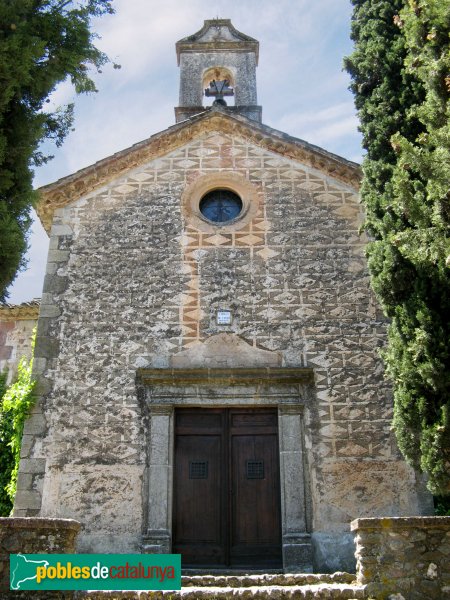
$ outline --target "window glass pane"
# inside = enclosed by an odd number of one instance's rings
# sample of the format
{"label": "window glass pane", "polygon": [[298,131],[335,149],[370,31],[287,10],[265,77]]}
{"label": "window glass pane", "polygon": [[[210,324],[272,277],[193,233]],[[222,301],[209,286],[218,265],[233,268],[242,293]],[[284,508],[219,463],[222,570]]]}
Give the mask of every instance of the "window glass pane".
{"label": "window glass pane", "polygon": [[216,223],[224,223],[235,219],[240,213],[242,209],[242,201],[237,194],[229,190],[219,189],[207,193],[202,199],[200,203],[200,210],[203,216],[209,220]]}

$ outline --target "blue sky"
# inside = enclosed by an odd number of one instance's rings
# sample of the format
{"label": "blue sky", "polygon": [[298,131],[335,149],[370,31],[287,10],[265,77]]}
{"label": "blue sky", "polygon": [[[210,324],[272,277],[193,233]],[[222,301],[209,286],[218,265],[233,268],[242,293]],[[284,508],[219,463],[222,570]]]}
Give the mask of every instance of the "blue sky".
{"label": "blue sky", "polygon": [[[61,84],[53,95],[50,108],[75,101],[75,128],[61,148],[44,147],[56,157],[35,173],[35,187],[39,187],[72,173],[172,125],[175,121],[173,108],[178,104],[178,70],[175,51],[176,41],[199,30],[206,18],[230,18],[237,29],[260,41],[260,57],[257,71],[258,101],[263,107],[263,123],[359,163],[362,154],[352,94],[348,91],[349,77],[342,69],[342,58],[351,52],[352,46],[349,36],[351,9],[350,0],[155,0],[115,0],[116,14],[93,21],[93,28],[101,37],[96,43],[112,60],[121,64],[120,71],[106,65],[102,73],[94,76],[98,89],[98,94],[75,97],[69,83]],[[19,303],[41,296],[48,243],[48,239],[37,218],[30,240],[28,269],[19,275],[10,290],[9,303]]]}

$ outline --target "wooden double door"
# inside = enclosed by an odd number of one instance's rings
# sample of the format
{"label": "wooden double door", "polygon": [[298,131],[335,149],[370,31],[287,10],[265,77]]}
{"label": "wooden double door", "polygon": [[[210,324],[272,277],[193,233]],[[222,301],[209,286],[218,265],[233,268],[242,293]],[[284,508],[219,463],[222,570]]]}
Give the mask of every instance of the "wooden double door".
{"label": "wooden double door", "polygon": [[257,568],[282,566],[278,432],[277,409],[186,409],[175,410],[175,455],[173,533],[173,552],[182,554],[182,567],[240,567]]}

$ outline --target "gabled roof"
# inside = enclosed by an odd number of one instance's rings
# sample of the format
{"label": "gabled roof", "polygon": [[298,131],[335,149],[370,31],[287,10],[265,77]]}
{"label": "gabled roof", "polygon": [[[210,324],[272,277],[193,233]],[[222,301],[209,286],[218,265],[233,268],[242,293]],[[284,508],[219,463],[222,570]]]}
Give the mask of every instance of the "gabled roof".
{"label": "gabled roof", "polygon": [[255,52],[256,56],[256,64],[258,64],[259,46],[259,42],[255,39],[237,30],[232,24],[230,19],[212,19],[210,20],[205,20],[202,29],[195,33],[180,40],[176,43],[176,47],[178,66],[180,63],[180,53],[185,52],[205,52],[209,51],[218,52],[230,50],[234,51],[251,52]]}
{"label": "gabled roof", "polygon": [[358,164],[328,152],[321,148],[237,114],[230,114],[225,107],[213,106],[194,116],[154,135],[147,139],[59,180],[54,183],[39,188],[40,199],[35,209],[45,229],[49,234],[55,209],[62,207],[99,188],[144,163],[162,156],[206,133],[215,131],[242,137],[256,145],[319,170],[325,174],[358,189],[362,174]]}

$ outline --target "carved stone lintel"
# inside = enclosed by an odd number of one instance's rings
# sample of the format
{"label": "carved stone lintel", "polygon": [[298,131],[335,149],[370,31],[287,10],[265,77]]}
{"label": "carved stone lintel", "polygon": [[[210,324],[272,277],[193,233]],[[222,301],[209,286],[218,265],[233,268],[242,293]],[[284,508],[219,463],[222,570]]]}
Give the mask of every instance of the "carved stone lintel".
{"label": "carved stone lintel", "polygon": [[267,385],[294,385],[308,383],[313,381],[313,370],[308,368],[272,367],[250,368],[202,368],[142,369],[138,370],[138,379],[146,386],[169,385],[179,385],[184,387],[188,385],[229,386],[258,384]]}

